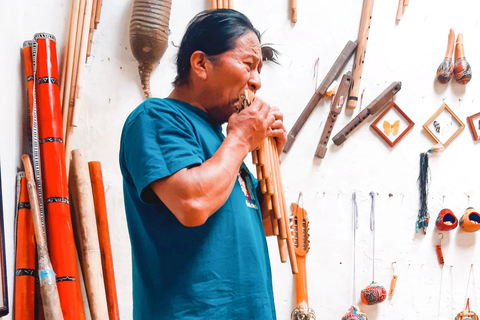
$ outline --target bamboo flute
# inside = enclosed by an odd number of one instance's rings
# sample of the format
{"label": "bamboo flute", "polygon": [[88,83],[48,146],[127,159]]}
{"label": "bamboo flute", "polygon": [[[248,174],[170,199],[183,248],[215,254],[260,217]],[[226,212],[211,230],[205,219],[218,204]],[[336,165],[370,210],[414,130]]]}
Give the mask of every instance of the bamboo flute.
{"label": "bamboo flute", "polygon": [[36,241],[38,260],[38,268],[40,285],[45,319],[48,320],[64,320],[60,303],[59,293],[57,287],[55,274],[52,267],[46,242],[43,232],[40,216],[39,203],[35,181],[33,175],[33,170],[29,156],[24,154],[22,157],[22,161],[25,169],[27,181],[27,186],[29,198]]}
{"label": "bamboo flute", "polygon": [[211,9],[217,9],[217,0],[211,0]]}
{"label": "bamboo flute", "polygon": [[360,24],[358,36],[358,46],[354,61],[352,79],[352,87],[350,91],[347,103],[347,109],[353,109],[357,106],[358,97],[363,69],[369,32],[370,28],[371,19],[373,10],[374,0],[364,0]]}
{"label": "bamboo flute", "polygon": [[108,319],[108,310],[102,270],[101,256],[95,214],[95,209],[89,172],[85,153],[81,150],[73,150],[72,157],[69,184],[73,200],[78,223],[77,227],[80,229],[77,233],[80,237],[79,241],[81,249],[80,251],[82,266],[82,271],[88,299],[90,312],[92,320],[104,320]]}
{"label": "bamboo flute", "polygon": [[93,197],[95,208],[95,212],[100,249],[102,261],[102,267],[104,278],[109,317],[109,320],[120,320],[115,280],[113,263],[112,252],[109,233],[107,212],[104,185],[102,175],[101,164],[97,161],[92,161],[88,163],[91,183],[92,185]]}

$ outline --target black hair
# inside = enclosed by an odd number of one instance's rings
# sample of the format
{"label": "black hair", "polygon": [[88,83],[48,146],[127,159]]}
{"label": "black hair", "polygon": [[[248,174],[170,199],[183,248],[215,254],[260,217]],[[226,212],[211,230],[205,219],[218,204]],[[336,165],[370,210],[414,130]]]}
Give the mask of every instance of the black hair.
{"label": "black hair", "polygon": [[217,10],[210,10],[201,12],[194,17],[190,22],[180,44],[176,62],[177,66],[177,75],[173,83],[175,87],[188,85],[188,80],[191,68],[190,62],[190,58],[193,53],[198,50],[204,52],[208,58],[225,52],[234,49],[236,40],[250,31],[255,33],[260,43],[261,34],[253,26],[250,20],[243,14],[237,11],[229,9],[221,9]]}

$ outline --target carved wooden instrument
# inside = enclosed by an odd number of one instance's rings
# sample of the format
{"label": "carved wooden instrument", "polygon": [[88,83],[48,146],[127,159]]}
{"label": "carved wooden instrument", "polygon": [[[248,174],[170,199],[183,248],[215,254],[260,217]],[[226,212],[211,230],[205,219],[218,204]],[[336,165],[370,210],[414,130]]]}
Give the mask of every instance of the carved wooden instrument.
{"label": "carved wooden instrument", "polygon": [[331,107],[320,141],[319,141],[315,155],[320,158],[324,158],[327,151],[327,144],[338,115],[341,111],[346,100],[351,83],[351,72],[349,71],[343,76],[340,84],[336,94],[332,102]]}
{"label": "carved wooden instrument", "polygon": [[291,315],[292,320],[312,320],[316,319],[315,313],[312,309],[308,307],[308,295],[306,269],[306,256],[309,250],[309,241],[308,237],[309,229],[309,224],[307,216],[307,212],[296,204],[292,202],[291,231],[294,237],[295,250],[295,254],[298,267],[298,272],[295,276],[296,300],[297,308],[294,309]]}
{"label": "carved wooden instrument", "polygon": [[[268,137],[261,142],[257,149],[252,152],[252,158],[257,167],[257,178],[260,184],[262,194],[264,195],[262,203],[262,212],[266,212],[270,214],[272,222],[272,228],[278,240],[281,262],[287,262],[285,250],[285,239],[286,242],[292,270],[294,274],[298,272],[298,269],[295,257],[294,250],[293,239],[288,231],[287,210],[280,173],[278,152],[275,141],[272,137]],[[240,107],[237,113],[252,104],[255,97],[254,93],[247,89],[244,95],[240,96]]]}
{"label": "carved wooden instrument", "polygon": [[147,98],[151,97],[150,86],[150,75],[154,67],[156,67],[168,47],[169,24],[172,0],[134,0],[134,3],[130,25],[130,44],[133,55],[138,62],[138,69],[144,93]]}
{"label": "carved wooden instrument", "polygon": [[314,93],[312,97],[288,134],[287,141],[282,152],[288,153],[297,135],[318,103],[325,95],[326,91],[341,72],[354,52],[357,47],[357,42],[348,41],[346,45],[333,65],[320,85]]}
{"label": "carved wooden instrument", "polygon": [[348,109],[353,109],[357,106],[358,97],[363,69],[369,32],[374,2],[374,0],[364,0],[361,19],[360,24],[358,36],[358,46],[354,62],[353,69],[353,80],[352,87],[350,91],[347,106]]}
{"label": "carved wooden instrument", "polygon": [[400,90],[402,85],[401,82],[394,82],[388,87],[375,99],[365,108],[351,121],[338,133],[333,137],[333,142],[338,146],[342,144],[347,138],[349,134],[367,118],[372,115],[373,115],[382,110],[386,107],[395,94]]}
{"label": "carved wooden instrument", "polygon": [[33,170],[29,155],[22,155],[22,160],[26,174],[28,193],[32,216],[37,248],[38,262],[38,272],[40,284],[43,306],[45,317],[46,320],[64,320],[60,303],[59,293],[57,289],[56,278],[50,259],[46,241],[44,236],[40,214],[39,203],[35,181],[33,175]]}
{"label": "carved wooden instrument", "polygon": [[437,69],[437,79],[439,83],[444,84],[445,84],[450,81],[453,75],[453,64],[452,59],[454,44],[454,33],[453,29],[450,29],[448,40],[447,50],[444,59]]}

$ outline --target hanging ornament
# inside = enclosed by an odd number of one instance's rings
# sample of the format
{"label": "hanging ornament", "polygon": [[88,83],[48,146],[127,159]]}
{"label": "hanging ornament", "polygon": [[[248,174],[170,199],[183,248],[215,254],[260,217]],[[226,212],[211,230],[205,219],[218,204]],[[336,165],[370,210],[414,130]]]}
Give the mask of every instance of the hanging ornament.
{"label": "hanging ornament", "polygon": [[455,318],[455,320],[479,320],[478,314],[477,316],[475,313],[476,312],[470,311],[469,300],[470,299],[467,299],[465,310],[459,313]]}
{"label": "hanging ornament", "polygon": [[354,305],[352,305],[349,310],[342,318],[342,320],[367,320],[367,316],[358,306]]}
{"label": "hanging ornament", "polygon": [[397,279],[398,278],[396,274],[395,275],[396,262],[393,262],[392,265],[393,272],[393,276],[391,282],[389,293],[389,298],[391,298],[393,297],[396,285]]}
{"label": "hanging ornament", "polygon": [[471,264],[471,266],[468,279],[466,293],[466,305],[465,310],[459,313],[455,318],[455,320],[479,320],[479,318],[477,314],[474,313],[476,312],[470,311],[469,298],[467,298],[468,294],[468,290],[470,282],[470,277],[474,278],[473,279],[473,287],[475,298],[475,302],[476,300],[476,287],[474,275],[473,270],[473,264]]}
{"label": "hanging ornament", "polygon": [[353,232],[354,236],[353,237],[354,240],[353,251],[353,300],[352,298],[353,303],[348,311],[342,318],[342,320],[368,320],[366,315],[355,303],[356,298],[355,291],[356,291],[355,286],[355,268],[356,246],[356,231],[358,228],[358,207],[356,201],[356,193],[354,192],[352,196],[353,204]]}
{"label": "hanging ornament", "polygon": [[438,230],[443,231],[448,231],[453,229],[457,227],[458,223],[458,219],[456,217],[450,209],[442,209],[439,213],[439,214],[436,220],[436,226]]}
{"label": "hanging ornament", "polygon": [[420,172],[418,180],[420,192],[420,197],[421,207],[418,214],[416,225],[416,231],[417,233],[421,228],[423,231],[426,235],[426,230],[428,226],[430,216],[428,210],[427,200],[428,196],[429,171],[428,162],[429,154],[436,152],[443,151],[445,146],[438,144],[426,152],[420,154]]}
{"label": "hanging ornament", "polygon": [[443,234],[440,233],[439,236],[439,243],[436,247],[437,256],[439,264],[443,266],[444,264],[444,259],[442,250],[441,245],[441,241],[443,238]]}
{"label": "hanging ornament", "polygon": [[374,192],[370,192],[371,199],[372,199],[370,219],[370,228],[373,234],[373,241],[372,250],[373,254],[372,265],[372,283],[365,288],[361,292],[361,298],[364,304],[369,305],[373,305],[382,302],[386,299],[387,294],[385,288],[374,281],[375,263],[375,226],[374,203]]}

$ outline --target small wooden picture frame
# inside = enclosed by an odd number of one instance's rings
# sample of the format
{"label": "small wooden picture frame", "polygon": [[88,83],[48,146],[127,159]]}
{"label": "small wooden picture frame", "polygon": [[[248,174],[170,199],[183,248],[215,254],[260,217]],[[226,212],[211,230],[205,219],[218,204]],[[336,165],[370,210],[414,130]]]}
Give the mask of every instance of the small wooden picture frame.
{"label": "small wooden picture frame", "polygon": [[461,132],[465,127],[465,125],[455,113],[445,104],[443,104],[427,121],[423,126],[424,129],[436,143],[443,145],[446,148]]}
{"label": "small wooden picture frame", "polygon": [[[371,125],[372,129],[379,134],[382,139],[391,147],[394,147],[405,135],[409,131],[413,128],[414,122],[392,101],[389,106],[379,115]],[[381,123],[380,128],[378,125],[379,121]]]}
{"label": "small wooden picture frame", "polygon": [[469,125],[470,130],[472,134],[474,142],[475,141],[480,141],[480,112],[466,118]]}

